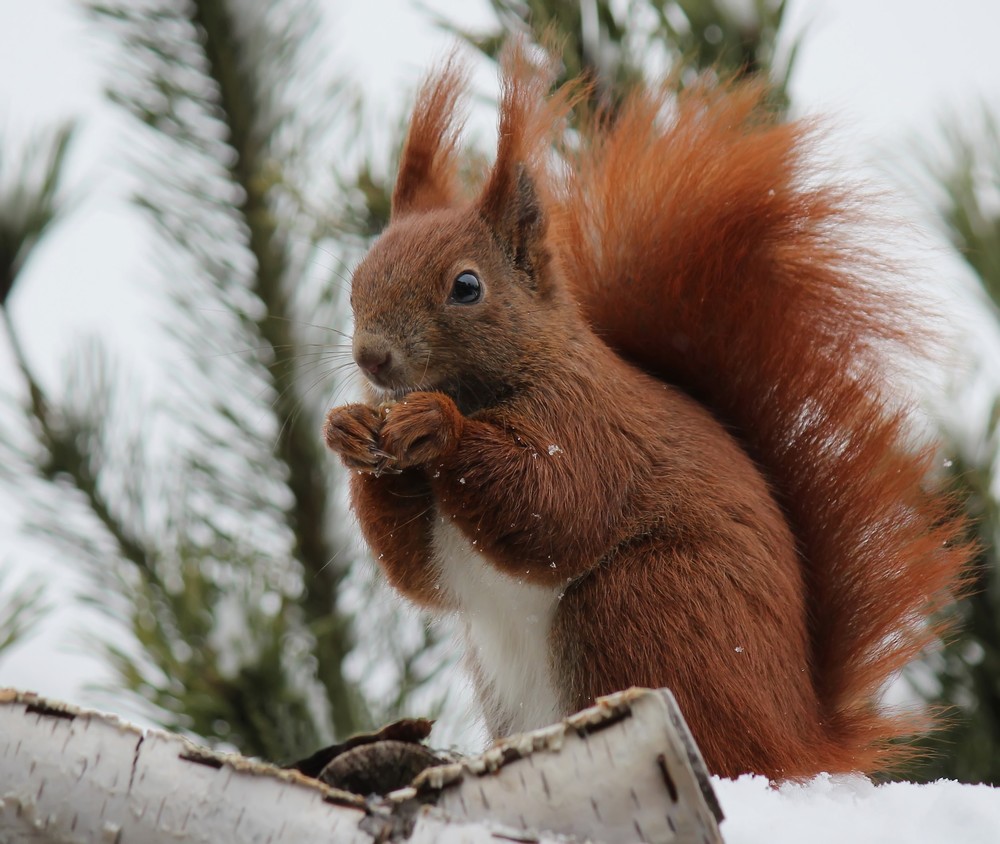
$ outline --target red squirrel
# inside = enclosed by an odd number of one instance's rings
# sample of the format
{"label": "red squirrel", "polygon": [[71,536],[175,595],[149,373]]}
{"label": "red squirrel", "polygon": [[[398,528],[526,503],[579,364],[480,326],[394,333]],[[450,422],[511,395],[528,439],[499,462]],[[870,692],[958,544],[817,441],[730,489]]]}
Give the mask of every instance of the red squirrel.
{"label": "red squirrel", "polygon": [[570,136],[563,127],[583,82],[551,93],[551,76],[514,46],[503,64],[497,157],[477,194],[462,186],[459,147],[464,72],[451,61],[429,77],[418,95],[394,189],[390,224],[352,274],[353,356],[367,378],[368,402],[333,408],[324,423],[325,440],[352,471],[352,506],[390,584],[421,607],[457,616],[478,697],[493,736],[544,726],[608,693],[634,685],[672,688],[711,772],[728,777],[751,771],[781,780],[828,772],[878,771],[898,759],[902,738],[923,722],[879,707],[882,686],[940,633],[939,612],[950,601],[969,555],[962,521],[948,496],[933,491],[930,450],[915,449],[885,361],[887,344],[919,335],[918,323],[873,275],[878,262],[856,247],[857,203],[848,191],[819,183],[809,166],[814,127],[767,116],[765,86],[751,82],[636,90],[611,114],[591,116]]}

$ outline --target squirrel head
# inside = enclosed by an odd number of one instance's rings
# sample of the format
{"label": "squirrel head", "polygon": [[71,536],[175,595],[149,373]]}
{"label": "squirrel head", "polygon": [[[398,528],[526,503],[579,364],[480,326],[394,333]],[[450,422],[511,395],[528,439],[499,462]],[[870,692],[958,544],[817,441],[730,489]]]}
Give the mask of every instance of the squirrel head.
{"label": "squirrel head", "polygon": [[355,321],[353,354],[376,395],[394,399],[416,389],[446,392],[466,414],[494,404],[537,373],[543,344],[551,336],[554,311],[567,303],[547,239],[547,217],[535,173],[545,178],[540,162],[546,136],[542,115],[547,107],[545,91],[551,80],[531,68],[522,48],[515,45],[506,56],[497,159],[478,198],[472,201],[460,199],[457,146],[460,126],[454,115],[463,86],[463,74],[451,60],[420,92],[401,157],[390,224],[353,273],[351,300]]}
{"label": "squirrel head", "polygon": [[466,414],[491,405],[518,386],[519,380],[537,366],[538,338],[550,330],[551,312],[560,298],[546,239],[546,218],[526,168],[520,164],[503,184],[503,196],[488,191],[475,203],[405,214],[391,223],[353,273],[351,297],[354,321],[353,357],[377,393],[396,398],[415,389],[447,392]]}

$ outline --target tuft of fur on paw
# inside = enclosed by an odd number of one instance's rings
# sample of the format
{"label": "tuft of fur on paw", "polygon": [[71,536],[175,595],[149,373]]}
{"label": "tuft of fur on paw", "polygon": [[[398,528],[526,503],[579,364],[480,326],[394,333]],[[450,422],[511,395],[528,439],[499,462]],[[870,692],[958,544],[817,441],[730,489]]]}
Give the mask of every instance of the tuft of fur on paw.
{"label": "tuft of fur on paw", "polygon": [[355,403],[332,409],[327,415],[323,429],[324,438],[328,447],[340,456],[343,462],[348,468],[371,472],[377,472],[387,456],[380,447],[380,438],[379,433],[383,423],[381,414],[366,405]]}
{"label": "tuft of fur on paw", "polygon": [[461,414],[451,398],[442,393],[424,392],[413,392],[386,411],[380,438],[381,449],[393,458],[392,466],[399,469],[425,465],[439,458],[456,447],[462,431],[463,421]]}

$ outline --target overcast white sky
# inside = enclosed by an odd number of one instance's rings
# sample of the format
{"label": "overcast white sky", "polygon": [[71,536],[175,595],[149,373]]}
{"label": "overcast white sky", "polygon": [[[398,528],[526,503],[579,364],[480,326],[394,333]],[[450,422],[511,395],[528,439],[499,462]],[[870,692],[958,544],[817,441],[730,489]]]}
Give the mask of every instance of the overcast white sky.
{"label": "overcast white sky", "polygon": [[[126,200],[126,184],[119,171],[122,118],[101,99],[105,46],[94,38],[72,0],[0,0],[0,136],[23,142],[32,130],[72,116],[82,121],[82,133],[70,159],[70,181],[89,197],[46,244],[22,279],[12,307],[30,355],[46,377],[54,377],[79,338],[96,331],[141,369],[156,358],[156,296],[135,288],[130,276],[149,259],[149,241]],[[791,0],[788,33],[806,32],[791,90],[799,111],[834,115],[839,152],[849,160],[877,165],[894,164],[931,139],[942,119],[967,119],[982,102],[1000,109],[1000,0]],[[408,0],[329,1],[332,62],[364,84],[369,104],[393,121],[423,69],[446,50],[449,43]],[[67,588],[54,590],[59,608],[32,642],[0,664],[0,683],[84,702],[81,683],[99,668],[71,647],[79,617],[66,611]],[[68,571],[20,543],[0,498],[0,564],[15,563],[17,571],[41,570],[63,581]],[[489,19],[486,0],[436,0],[426,4],[470,25]],[[7,348],[0,342],[0,389],[15,385]]]}

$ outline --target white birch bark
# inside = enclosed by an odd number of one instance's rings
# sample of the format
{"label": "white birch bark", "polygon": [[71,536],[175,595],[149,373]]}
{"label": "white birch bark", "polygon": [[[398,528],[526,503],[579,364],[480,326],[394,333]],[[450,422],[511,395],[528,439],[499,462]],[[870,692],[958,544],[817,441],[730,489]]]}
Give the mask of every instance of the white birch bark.
{"label": "white birch bark", "polygon": [[306,844],[325,841],[348,844],[395,840],[424,844],[474,844],[503,841],[555,842],[588,840],[598,842],[722,842],[706,798],[707,778],[701,781],[694,771],[700,763],[668,693],[634,690],[602,699],[598,705],[552,727],[504,740],[485,754],[423,772],[412,787],[370,801],[331,789],[312,779],[238,756],[211,752],[180,737],[156,730],[143,731],[112,716],[47,702],[29,694],[0,690],[0,842],[7,844],[199,844]]}
{"label": "white birch bark", "polygon": [[443,790],[437,805],[452,817],[470,820],[493,819],[518,829],[550,829],[583,838],[596,837],[609,842],[697,842],[707,844],[721,841],[713,809],[718,810],[704,764],[669,690],[633,690],[599,699],[598,704],[546,729],[504,739],[484,754],[454,765],[426,770],[415,782],[418,789],[426,783],[440,784],[454,776],[459,785]]}

